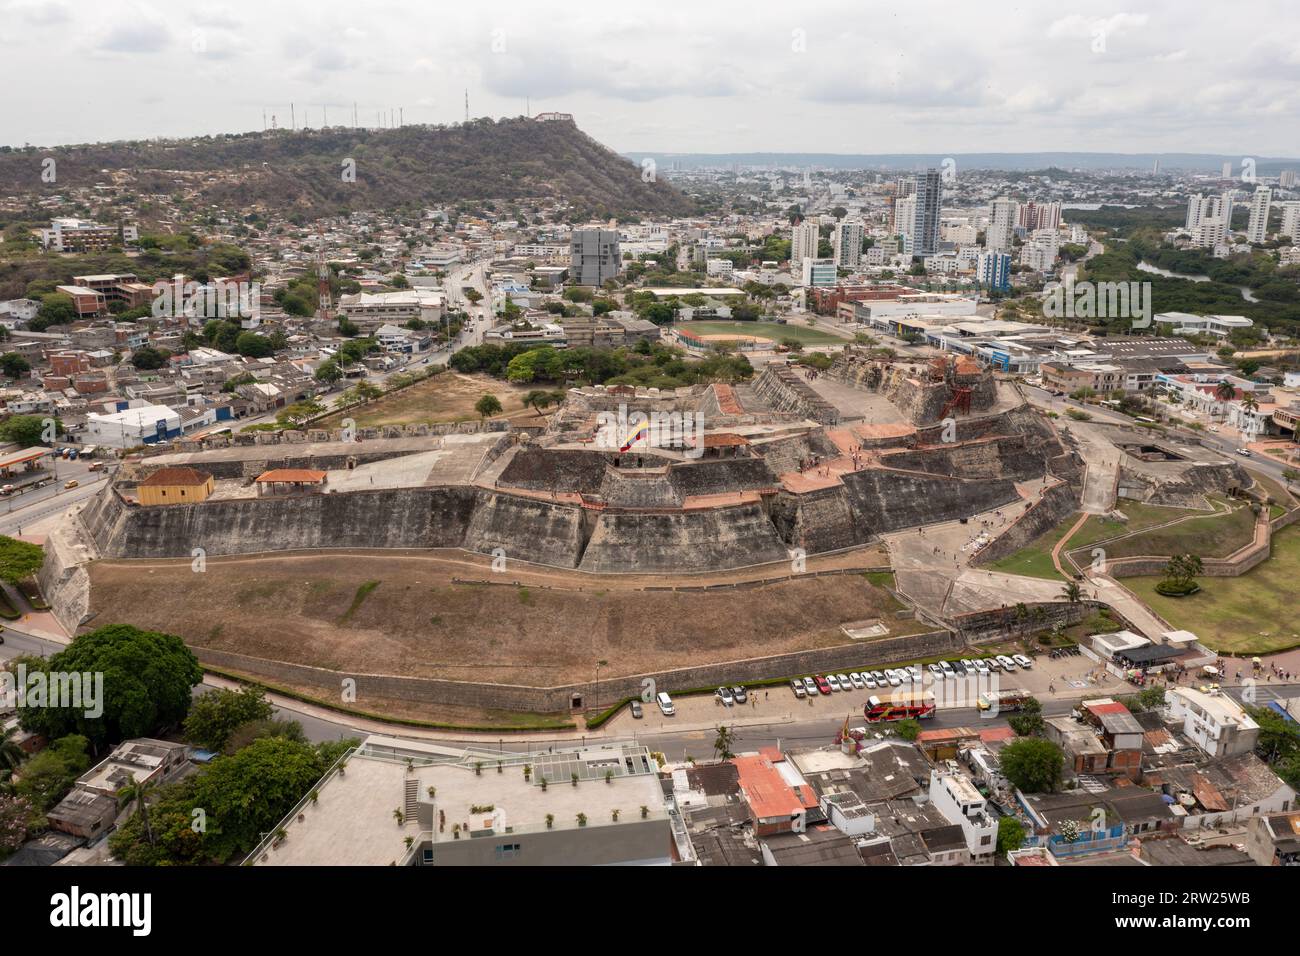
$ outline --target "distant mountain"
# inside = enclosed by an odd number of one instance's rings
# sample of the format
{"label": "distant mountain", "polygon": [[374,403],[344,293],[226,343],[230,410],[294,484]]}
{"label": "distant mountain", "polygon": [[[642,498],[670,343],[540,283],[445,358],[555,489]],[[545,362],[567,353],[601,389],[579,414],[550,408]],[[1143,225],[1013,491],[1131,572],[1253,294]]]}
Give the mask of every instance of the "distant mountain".
{"label": "distant mountain", "polygon": [[[497,121],[485,119],[448,127],[412,126],[383,130],[339,128],[237,134],[169,141],[144,141],[0,151],[0,190],[49,195],[64,187],[110,182],[110,174],[123,174],[139,192],[168,194],[197,187],[202,198],[225,207],[258,204],[285,214],[310,218],[350,211],[468,202],[507,202],[535,196],[568,201],[579,219],[642,214],[678,215],[692,212],[693,202],[669,184],[642,182],[641,169],[580,131],[570,120],[540,121],[520,118]],[[42,183],[40,157],[56,159],[57,183]],[[344,181],[344,162],[355,160],[355,182]]]}
{"label": "distant mountain", "polygon": [[[668,169],[674,164],[683,169],[733,166],[818,167],[836,169],[916,170],[931,167],[940,168],[945,159],[954,159],[958,169],[982,169],[1016,171],[1043,170],[1049,168],[1094,170],[1115,169],[1151,170],[1158,158],[1161,171],[1218,172],[1226,161],[1240,171],[1243,157],[1239,155],[1180,153],[1098,153],[1076,152],[976,153],[927,154],[911,153],[875,154],[790,153],[721,153],[630,152],[623,154],[636,163],[650,157]],[[1254,157],[1257,175],[1271,176],[1287,168],[1300,170],[1300,158]]]}

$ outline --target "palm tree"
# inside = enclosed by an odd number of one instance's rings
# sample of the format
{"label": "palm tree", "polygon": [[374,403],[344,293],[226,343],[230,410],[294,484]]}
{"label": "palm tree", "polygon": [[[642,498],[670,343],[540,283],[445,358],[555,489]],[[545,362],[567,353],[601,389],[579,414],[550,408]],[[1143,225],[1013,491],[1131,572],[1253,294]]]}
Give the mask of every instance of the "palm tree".
{"label": "palm tree", "polygon": [[148,814],[147,805],[148,797],[156,788],[156,783],[149,781],[141,781],[130,784],[118,791],[118,797],[123,803],[136,802],[136,813],[140,816],[148,843],[153,845],[155,840]]}
{"label": "palm tree", "polygon": [[1240,403],[1242,408],[1247,411],[1254,411],[1258,409],[1259,403],[1253,394],[1247,394],[1242,399]]}
{"label": "palm tree", "polygon": [[1236,395],[1236,388],[1228,379],[1223,379],[1218,382],[1215,389],[1215,397],[1222,401],[1231,401]]}
{"label": "palm tree", "polygon": [[734,757],[731,747],[734,742],[734,732],[723,724],[717,727],[717,733],[713,747],[715,753],[719,759],[726,760]]}
{"label": "palm tree", "polygon": [[1079,584],[1075,581],[1068,581],[1062,588],[1062,595],[1071,603],[1080,603],[1082,595],[1082,590]]}

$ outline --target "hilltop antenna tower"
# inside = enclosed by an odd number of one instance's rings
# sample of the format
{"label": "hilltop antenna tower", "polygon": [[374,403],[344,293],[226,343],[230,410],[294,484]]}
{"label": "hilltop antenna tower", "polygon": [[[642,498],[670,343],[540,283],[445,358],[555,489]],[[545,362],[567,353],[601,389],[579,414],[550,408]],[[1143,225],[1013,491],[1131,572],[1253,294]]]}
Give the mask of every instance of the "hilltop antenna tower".
{"label": "hilltop antenna tower", "polygon": [[325,253],[325,240],[323,226],[318,223],[317,228],[318,243],[315,260],[318,283],[318,311],[322,318],[329,319],[333,310],[333,305],[330,284],[330,272]]}
{"label": "hilltop antenna tower", "polygon": [[466,87],[465,92],[465,123],[468,124],[469,120],[468,90]]}
{"label": "hilltop antenna tower", "polygon": [[294,104],[291,101],[291,129],[296,131],[296,116]]}
{"label": "hilltop antenna tower", "polygon": [[354,108],[353,112],[354,124],[354,130],[357,126],[357,104],[354,100]]}
{"label": "hilltop antenna tower", "polygon": [[404,125],[404,108],[399,107],[398,112],[398,125],[401,129]]}

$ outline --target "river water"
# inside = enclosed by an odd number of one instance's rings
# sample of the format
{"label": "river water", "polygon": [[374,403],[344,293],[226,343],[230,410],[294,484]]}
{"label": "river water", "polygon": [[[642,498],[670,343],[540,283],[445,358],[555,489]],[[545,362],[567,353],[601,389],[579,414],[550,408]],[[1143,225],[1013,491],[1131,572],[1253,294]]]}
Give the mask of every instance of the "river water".
{"label": "river water", "polygon": [[[1203,274],[1191,274],[1179,273],[1157,267],[1145,261],[1140,261],[1136,267],[1142,271],[1167,277],[1184,279],[1195,282],[1206,282],[1215,281],[1210,277]],[[1247,286],[1236,286],[1246,301],[1254,303],[1260,301]]]}

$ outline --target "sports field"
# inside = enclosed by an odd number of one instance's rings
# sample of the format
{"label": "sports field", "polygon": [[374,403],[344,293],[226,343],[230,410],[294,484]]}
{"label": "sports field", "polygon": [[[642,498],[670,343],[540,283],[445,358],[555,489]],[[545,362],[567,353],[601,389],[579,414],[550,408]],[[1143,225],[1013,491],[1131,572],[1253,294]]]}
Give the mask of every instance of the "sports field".
{"label": "sports field", "polygon": [[775,323],[728,321],[694,321],[674,324],[673,328],[703,337],[724,336],[734,336],[738,339],[755,338],[765,338],[776,344],[785,338],[793,338],[805,345],[845,345],[849,340],[794,321],[784,325]]}

